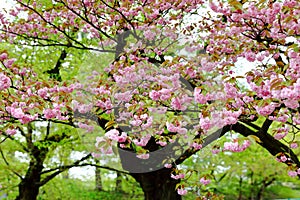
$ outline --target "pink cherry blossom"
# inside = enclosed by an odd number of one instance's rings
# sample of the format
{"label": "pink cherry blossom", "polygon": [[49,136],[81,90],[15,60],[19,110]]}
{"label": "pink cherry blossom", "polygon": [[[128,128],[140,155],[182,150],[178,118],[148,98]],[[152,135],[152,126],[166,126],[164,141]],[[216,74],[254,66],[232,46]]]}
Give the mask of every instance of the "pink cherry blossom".
{"label": "pink cherry blossom", "polygon": [[151,154],[137,154],[136,157],[140,159],[149,159],[150,155]]}
{"label": "pink cherry blossom", "polygon": [[10,128],[6,130],[6,133],[9,135],[14,135],[18,132],[17,131],[16,129],[10,129]]}
{"label": "pink cherry blossom", "polygon": [[8,54],[6,53],[1,53],[0,56],[0,60],[3,61],[8,58]]}
{"label": "pink cherry blossom", "polygon": [[187,190],[182,188],[178,188],[177,191],[178,194],[181,195],[186,195],[187,194]]}
{"label": "pink cherry blossom", "polygon": [[298,175],[296,171],[289,171],[288,174],[290,177],[296,177]]}
{"label": "pink cherry blossom", "polygon": [[172,166],[172,164],[167,163],[163,165],[165,166],[163,167],[167,168],[171,168]]}
{"label": "pink cherry blossom", "polygon": [[11,108],[11,110],[10,111],[13,117],[20,119],[25,115],[22,109],[23,108]]}
{"label": "pink cherry blossom", "polygon": [[143,130],[144,130],[151,127],[153,123],[153,117],[151,116],[147,118],[149,119],[146,120],[146,123],[143,123],[141,126]]}
{"label": "pink cherry blossom", "polygon": [[80,104],[78,107],[78,112],[83,113],[81,114],[87,113],[93,108],[93,104],[91,103],[87,104]]}
{"label": "pink cherry blossom", "polygon": [[258,107],[257,105],[256,109],[259,114],[263,116],[265,116],[269,115],[275,110],[276,106],[275,104],[270,104],[262,107]]}
{"label": "pink cherry blossom", "polygon": [[57,115],[57,110],[52,109],[48,108],[46,109],[44,109],[43,113],[46,119],[48,119],[55,118]]}
{"label": "pink cherry blossom", "polygon": [[93,125],[89,125],[85,123],[79,122],[78,125],[78,127],[84,129],[88,132],[92,132],[94,130],[94,126]]}
{"label": "pink cherry blossom", "polygon": [[199,88],[195,88],[194,93],[194,98],[197,103],[203,104],[207,103],[207,99],[208,100],[204,95],[200,93],[201,91],[201,89]]}
{"label": "pink cherry blossom", "polygon": [[280,140],[284,138],[287,134],[287,132],[282,132],[275,134],[274,137],[276,140]]}
{"label": "pink cherry blossom", "polygon": [[160,96],[160,93],[158,91],[152,90],[149,94],[149,95],[151,99],[156,101],[159,100]]}
{"label": "pink cherry blossom", "polygon": [[230,142],[226,142],[225,141],[224,146],[223,150],[226,151],[239,152],[243,151],[250,146],[251,142],[248,140],[244,140],[243,144],[241,145],[237,142],[239,141]]}
{"label": "pink cherry blossom", "polygon": [[171,104],[171,105],[174,110],[179,110],[183,111],[186,110],[187,107],[183,105],[184,101],[183,103],[182,99],[180,99],[177,97],[176,97],[172,99]]}
{"label": "pink cherry blossom", "polygon": [[214,148],[213,150],[212,148],[212,154],[216,154],[220,153],[220,149],[218,149]]}
{"label": "pink cherry blossom", "polygon": [[108,131],[105,133],[105,135],[106,137],[112,140],[118,141],[119,135],[120,134],[118,130],[116,129],[112,129]]}
{"label": "pink cherry blossom", "polygon": [[256,54],[251,51],[249,51],[245,53],[245,58],[250,62],[254,62],[256,59]]}
{"label": "pink cherry blossom", "polygon": [[171,178],[178,180],[176,179],[182,179],[186,176],[185,175],[184,173],[181,173],[176,175],[172,174],[171,173]]}
{"label": "pink cherry blossom", "polygon": [[290,146],[293,150],[294,149],[298,148],[298,144],[294,142],[290,144]]}
{"label": "pink cherry blossom", "polygon": [[200,121],[200,125],[202,129],[207,131],[208,130],[212,127],[212,124],[210,119],[209,118],[209,117],[202,118],[201,116]]}
{"label": "pink cherry blossom", "polygon": [[147,144],[150,139],[150,135],[146,135],[146,136],[141,137],[137,139],[133,139],[132,141],[138,146],[142,146],[142,147],[147,145]]}
{"label": "pink cherry blossom", "polygon": [[191,146],[195,149],[198,150],[202,148],[202,144],[201,144],[194,142],[193,142]]}
{"label": "pink cherry blossom", "polygon": [[129,102],[129,101],[132,97],[132,92],[131,91],[127,91],[123,93],[117,93],[115,94],[115,98],[120,101]]}
{"label": "pink cherry blossom", "polygon": [[120,134],[117,141],[120,143],[122,143],[126,141],[127,137],[127,133],[123,132],[122,131],[121,136]]}
{"label": "pink cherry blossom", "polygon": [[37,93],[37,94],[43,98],[44,99],[46,99],[48,96],[48,88],[42,88],[38,90]]}
{"label": "pink cherry blossom", "polygon": [[1,73],[0,74],[0,91],[3,90],[7,89],[11,86],[11,82],[9,78],[9,76],[8,78],[5,74]]}
{"label": "pink cherry blossom", "polygon": [[287,161],[287,157],[285,155],[281,155],[283,156],[280,156],[280,161],[282,162],[286,162]]}
{"label": "pink cherry blossom", "polygon": [[200,179],[200,183],[202,183],[203,185],[207,185],[212,181],[209,179],[205,179],[207,178],[203,177]]}
{"label": "pink cherry blossom", "polygon": [[165,141],[157,141],[156,143],[160,145],[161,146],[166,146],[167,144],[167,142]]}

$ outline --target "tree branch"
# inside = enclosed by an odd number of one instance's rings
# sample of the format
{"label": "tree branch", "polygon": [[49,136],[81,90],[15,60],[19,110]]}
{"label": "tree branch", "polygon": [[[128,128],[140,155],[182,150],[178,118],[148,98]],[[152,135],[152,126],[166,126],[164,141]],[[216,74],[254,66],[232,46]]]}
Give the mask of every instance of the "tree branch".
{"label": "tree branch", "polygon": [[[7,166],[10,166],[9,162],[7,160],[4,155],[3,150],[2,152],[2,148],[0,148],[0,152],[1,156],[2,157],[4,161]],[[23,180],[23,177],[18,173],[9,167],[9,171],[10,170],[17,176],[22,180]]]}
{"label": "tree branch", "polygon": [[43,174],[51,172],[57,170],[57,171],[46,177],[38,183],[39,186],[43,186],[44,185],[49,181],[59,174],[73,167],[78,166],[81,162],[86,160],[91,157],[91,153],[88,154],[80,159],[80,160],[75,161],[73,164],[69,165],[61,166],[57,168],[49,170],[47,170],[40,173]]}
{"label": "tree branch", "polygon": [[[296,164],[300,169],[300,163],[298,158],[296,154],[287,146],[278,140],[277,141],[274,137],[267,133],[268,130],[273,121],[266,119],[261,128],[257,131],[251,130],[250,128],[243,124],[239,122],[233,125],[223,127],[223,129],[220,129],[210,135],[204,139],[204,143],[201,145],[204,147],[221,137],[227,132],[231,130],[232,130],[246,137],[252,135],[253,135],[259,138],[261,142],[257,142],[257,143],[268,151],[271,155],[276,156],[281,153],[285,154],[286,157],[291,159],[284,162],[286,165],[291,166],[292,164]],[[183,163],[186,159],[198,152],[200,150],[198,150],[191,147],[185,151],[175,162],[176,165]],[[197,137],[196,135],[195,140]],[[198,137],[199,139],[199,134]]]}
{"label": "tree branch", "polygon": [[[205,138],[204,137],[204,142],[202,144],[202,148],[206,147],[208,145],[217,139],[223,136],[226,132],[230,131],[231,127],[230,126],[226,126],[220,129],[219,129]],[[184,162],[185,160],[193,155],[199,151],[201,149],[196,149],[192,147],[189,147],[175,162],[175,164],[178,165]],[[196,139],[200,137],[200,135],[198,135],[193,138]]]}
{"label": "tree branch", "polygon": [[258,142],[258,144],[265,148],[271,155],[276,156],[281,153],[284,153],[286,157],[290,158],[292,160],[288,160],[284,162],[285,164],[289,166],[293,164],[296,164],[300,169],[300,163],[298,158],[296,154],[287,146],[278,140],[277,141],[274,137],[267,133],[267,128],[272,124],[271,120],[266,119],[262,127],[259,131],[254,131],[250,129],[246,126],[240,123],[239,123],[232,125],[232,130],[239,133],[244,136],[246,137],[250,135],[253,135],[259,138],[261,142],[262,143]]}

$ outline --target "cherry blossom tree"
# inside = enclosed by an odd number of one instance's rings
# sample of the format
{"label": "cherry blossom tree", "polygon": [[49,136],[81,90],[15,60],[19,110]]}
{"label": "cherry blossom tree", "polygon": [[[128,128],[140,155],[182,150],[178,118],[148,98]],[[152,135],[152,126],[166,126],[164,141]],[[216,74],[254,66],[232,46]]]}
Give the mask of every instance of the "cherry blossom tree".
{"label": "cherry blossom tree", "polygon": [[[44,0],[29,1],[15,0],[16,6],[8,11],[1,14],[1,40],[16,49],[23,49],[21,53],[11,52],[7,49],[3,48],[0,58],[2,64],[0,73],[1,117],[1,134],[3,146],[6,139],[14,139],[20,134],[27,139],[25,148],[32,156],[27,175],[21,178],[19,199],[36,199],[41,182],[41,174],[44,168],[43,163],[47,155],[47,147],[36,147],[33,138],[35,124],[39,121],[83,129],[90,133],[100,127],[106,132],[98,136],[92,156],[97,157],[114,152],[119,154],[123,169],[127,171],[140,183],[145,195],[145,199],[179,199],[187,193],[186,176],[184,170],[177,167],[187,159],[226,133],[235,132],[245,137],[233,138],[222,146],[215,144],[212,152],[226,151],[239,152],[243,151],[254,141],[270,152],[278,161],[287,164],[289,176],[300,176],[300,163],[297,156],[299,120],[299,36],[300,32],[299,11],[300,2],[294,0],[272,1],[215,1],[185,0],[179,1],[125,0],[121,1],[59,0],[52,1]],[[83,80],[72,74],[73,70],[80,68],[80,58],[87,56],[110,55],[111,62],[104,70],[92,72]],[[49,129],[41,140],[48,143],[53,134]],[[209,180],[202,178],[198,181],[204,185],[209,184]],[[60,140],[72,137],[72,133],[60,136]],[[31,55],[21,56],[26,50],[30,49]],[[44,54],[48,55],[41,61],[37,55]]]}

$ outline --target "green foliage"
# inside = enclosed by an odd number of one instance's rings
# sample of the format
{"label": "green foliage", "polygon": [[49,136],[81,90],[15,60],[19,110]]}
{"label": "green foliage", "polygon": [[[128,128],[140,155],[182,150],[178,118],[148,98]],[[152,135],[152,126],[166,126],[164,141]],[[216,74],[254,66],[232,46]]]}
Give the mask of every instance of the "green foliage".
{"label": "green foliage", "polygon": [[141,191],[137,193],[133,193],[136,189],[136,185],[132,184],[130,181],[123,185],[124,192],[118,192],[114,191],[114,179],[112,178],[103,180],[104,191],[95,191],[94,180],[89,180],[71,179],[67,178],[57,177],[40,189],[40,193],[38,197],[39,200],[49,200],[47,199],[56,200],[97,200],[101,199],[105,200],[126,199],[134,199],[139,200],[143,199]]}
{"label": "green foliage", "polygon": [[[284,164],[280,164],[265,150],[259,147],[259,145],[254,143],[245,151],[240,153],[222,152],[216,155],[211,155],[209,148],[205,148],[184,163],[190,169],[192,165],[194,170],[189,179],[184,181],[184,184],[189,185],[196,185],[196,187],[190,187],[188,191],[191,191],[184,199],[188,200],[195,199],[196,196],[211,193],[218,195],[219,197],[224,196],[224,199],[238,199],[241,194],[241,199],[247,199],[256,198],[261,189],[261,194],[265,199],[286,198],[300,197],[299,193],[296,189],[300,187],[299,182],[293,178],[287,176],[287,171]],[[204,176],[212,182],[206,186],[200,183],[200,178]],[[220,140],[219,143],[226,141],[226,137]],[[227,135],[227,137],[235,137]]]}
{"label": "green foliage", "polygon": [[296,186],[295,184],[283,185],[283,184],[279,182],[271,186],[267,189],[265,198],[268,199],[275,199],[282,198],[280,199],[287,198],[299,198],[300,196],[299,184],[296,188],[295,186]]}

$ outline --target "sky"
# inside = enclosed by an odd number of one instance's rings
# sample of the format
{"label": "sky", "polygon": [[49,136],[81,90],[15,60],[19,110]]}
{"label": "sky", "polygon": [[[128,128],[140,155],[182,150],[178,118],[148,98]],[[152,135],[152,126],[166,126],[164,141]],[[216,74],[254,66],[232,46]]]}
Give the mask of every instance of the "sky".
{"label": "sky", "polygon": [[3,8],[9,8],[13,6],[14,5],[12,0],[1,0],[0,6],[1,10]]}

